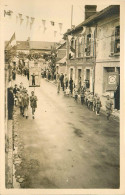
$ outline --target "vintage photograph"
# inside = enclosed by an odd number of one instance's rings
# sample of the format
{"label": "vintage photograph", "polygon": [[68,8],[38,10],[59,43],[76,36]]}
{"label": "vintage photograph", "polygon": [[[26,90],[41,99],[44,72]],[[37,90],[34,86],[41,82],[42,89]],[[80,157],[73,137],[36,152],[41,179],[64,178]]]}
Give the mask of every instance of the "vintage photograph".
{"label": "vintage photograph", "polygon": [[4,91],[5,111],[4,123],[5,129],[5,188],[8,189],[120,189],[120,4],[102,3],[101,1],[88,3],[82,0],[69,0],[65,1],[49,0],[3,0],[4,14],[3,18],[4,26],[4,63],[5,87]]}

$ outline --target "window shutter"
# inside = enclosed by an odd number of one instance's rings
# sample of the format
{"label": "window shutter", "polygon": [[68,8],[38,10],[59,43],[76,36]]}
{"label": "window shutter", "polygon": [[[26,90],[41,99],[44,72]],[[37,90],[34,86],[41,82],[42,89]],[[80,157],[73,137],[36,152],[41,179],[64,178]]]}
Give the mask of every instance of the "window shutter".
{"label": "window shutter", "polygon": [[91,34],[91,41],[90,45],[91,43],[91,47],[90,56],[92,56],[93,58],[94,54],[94,36],[95,35]]}
{"label": "window shutter", "polygon": [[87,50],[86,52],[87,48],[87,36],[85,34],[84,41],[84,54],[85,58],[86,56]]}
{"label": "window shutter", "polygon": [[84,49],[84,37],[82,37],[81,42],[81,57],[83,57]]}
{"label": "window shutter", "polygon": [[78,56],[78,37],[76,40],[76,59]]}
{"label": "window shutter", "polygon": [[111,54],[115,53],[114,52],[115,44],[115,29],[112,30],[111,39]]}

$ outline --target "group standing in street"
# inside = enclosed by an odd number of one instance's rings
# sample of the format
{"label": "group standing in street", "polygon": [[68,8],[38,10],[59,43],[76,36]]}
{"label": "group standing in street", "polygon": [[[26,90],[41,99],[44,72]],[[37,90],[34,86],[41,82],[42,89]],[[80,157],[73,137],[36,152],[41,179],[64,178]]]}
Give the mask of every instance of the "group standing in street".
{"label": "group standing in street", "polygon": [[[75,98],[73,99],[77,102],[79,98],[81,101],[82,106],[84,104],[85,104],[89,110],[95,112],[96,115],[99,116],[102,105],[99,95],[96,93],[90,92],[89,88],[86,88],[88,87],[84,85],[83,87],[81,84],[81,78],[79,78],[78,86],[73,83],[73,80],[71,76],[68,82],[68,78],[66,73],[65,76],[62,73],[61,75],[57,74],[56,85],[57,83],[57,93],[60,93],[60,90],[64,91],[64,94],[69,97],[70,96]],[[109,119],[113,109],[112,108],[113,104],[112,99],[111,101],[109,94],[105,103],[107,119],[108,121]]]}

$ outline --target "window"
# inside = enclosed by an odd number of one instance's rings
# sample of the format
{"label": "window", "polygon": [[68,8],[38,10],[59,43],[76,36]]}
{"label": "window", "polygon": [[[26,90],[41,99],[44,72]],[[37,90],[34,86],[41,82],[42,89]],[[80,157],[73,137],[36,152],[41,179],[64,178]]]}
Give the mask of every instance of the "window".
{"label": "window", "polygon": [[90,56],[91,52],[91,34],[88,34],[87,37],[87,45],[86,52],[86,56]]}
{"label": "window", "polygon": [[115,29],[114,28],[112,34],[111,39],[111,55],[120,53],[120,26],[116,26]]}
{"label": "window", "polygon": [[115,53],[119,53],[120,51],[120,26],[117,26],[115,29],[115,43],[114,47],[115,45],[114,52]]}

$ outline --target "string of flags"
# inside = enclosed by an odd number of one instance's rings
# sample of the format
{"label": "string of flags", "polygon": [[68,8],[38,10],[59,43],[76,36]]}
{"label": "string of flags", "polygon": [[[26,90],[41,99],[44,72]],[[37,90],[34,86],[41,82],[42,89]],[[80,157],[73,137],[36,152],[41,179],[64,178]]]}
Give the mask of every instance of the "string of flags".
{"label": "string of flags", "polygon": [[[20,26],[21,26],[25,20],[26,25],[26,29],[29,25],[30,30],[31,30],[33,25],[35,22],[36,21],[37,23],[37,18],[23,15],[22,13],[17,13],[15,17],[16,17],[16,24],[18,24],[19,22]],[[54,21],[49,21],[52,27],[56,26],[58,24],[60,36],[62,33],[62,31],[63,23],[58,23]],[[43,33],[45,33],[47,29],[46,22],[48,22],[47,20],[43,19],[41,20],[41,24],[39,24],[39,29],[38,27],[39,31],[43,26]],[[14,12],[11,10],[7,10],[9,11],[4,10],[4,17],[8,16],[11,17]],[[55,38],[57,34],[57,30],[54,30],[54,36]]]}

